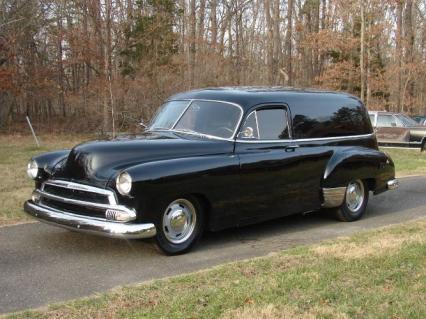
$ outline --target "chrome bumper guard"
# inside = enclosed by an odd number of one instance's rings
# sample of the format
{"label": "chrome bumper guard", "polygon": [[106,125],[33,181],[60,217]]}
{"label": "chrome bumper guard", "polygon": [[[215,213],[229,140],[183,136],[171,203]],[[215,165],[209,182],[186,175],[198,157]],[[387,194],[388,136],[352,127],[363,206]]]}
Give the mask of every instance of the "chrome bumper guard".
{"label": "chrome bumper guard", "polygon": [[393,190],[398,188],[399,186],[399,181],[396,179],[392,179],[387,182],[387,189],[389,190]]}
{"label": "chrome bumper guard", "polygon": [[27,200],[24,205],[24,210],[30,215],[40,221],[57,226],[75,231],[99,235],[115,238],[130,239],[150,238],[156,235],[156,229],[154,224],[150,223],[139,224],[129,223],[123,223],[104,220],[96,218],[92,218],[60,211],[52,208],[39,205],[30,200]]}

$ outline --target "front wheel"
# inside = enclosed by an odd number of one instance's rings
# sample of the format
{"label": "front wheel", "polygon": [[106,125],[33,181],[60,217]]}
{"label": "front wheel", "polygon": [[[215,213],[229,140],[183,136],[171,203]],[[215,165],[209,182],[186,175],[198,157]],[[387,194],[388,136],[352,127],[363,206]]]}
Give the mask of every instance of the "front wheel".
{"label": "front wheel", "polygon": [[368,202],[369,194],[368,186],[361,180],[353,180],[348,183],[346,188],[344,201],[340,207],[335,211],[335,215],[337,219],[342,221],[349,222],[354,221],[360,219],[364,215],[366,208]]}
{"label": "front wheel", "polygon": [[189,251],[201,236],[204,228],[204,211],[202,206],[198,200],[194,197],[190,196],[191,197],[179,198],[168,204],[160,216],[157,225],[157,231],[156,240],[157,244],[162,251],[169,255],[181,254]]}

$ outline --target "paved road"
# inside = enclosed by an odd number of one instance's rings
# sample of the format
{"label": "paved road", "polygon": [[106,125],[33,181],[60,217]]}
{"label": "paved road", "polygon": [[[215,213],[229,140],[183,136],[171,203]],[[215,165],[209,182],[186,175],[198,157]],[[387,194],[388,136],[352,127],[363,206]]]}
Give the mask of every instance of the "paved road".
{"label": "paved road", "polygon": [[159,253],[150,241],[131,241],[117,240],[78,234],[40,223],[36,223],[0,228],[0,313],[5,313],[88,295],[97,292],[101,292],[116,286],[140,282],[152,279],[189,272],[228,262],[266,254],[298,245],[349,234],[362,230],[405,221],[420,217],[426,217],[426,177],[410,177],[401,180],[401,186],[397,191],[389,192],[371,198],[367,214],[363,220],[353,223],[341,223],[317,214],[288,217],[254,226],[207,234],[198,247],[190,254],[174,257],[167,257]]}

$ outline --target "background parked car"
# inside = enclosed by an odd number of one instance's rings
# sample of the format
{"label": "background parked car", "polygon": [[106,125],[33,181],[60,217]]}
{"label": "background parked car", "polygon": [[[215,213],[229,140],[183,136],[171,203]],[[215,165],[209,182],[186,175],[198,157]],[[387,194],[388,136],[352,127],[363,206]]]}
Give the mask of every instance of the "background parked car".
{"label": "background parked car", "polygon": [[419,148],[422,152],[425,148],[426,138],[426,127],[417,122],[405,114],[380,111],[369,111],[370,120],[376,132],[376,135],[379,145],[384,146],[395,146]]}

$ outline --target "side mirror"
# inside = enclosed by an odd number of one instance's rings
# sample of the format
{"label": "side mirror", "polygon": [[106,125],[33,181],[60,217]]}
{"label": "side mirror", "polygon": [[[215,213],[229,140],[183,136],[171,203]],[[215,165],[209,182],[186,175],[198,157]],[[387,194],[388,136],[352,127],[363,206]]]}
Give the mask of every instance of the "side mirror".
{"label": "side mirror", "polygon": [[255,138],[254,133],[254,131],[252,127],[247,127],[242,131],[238,134],[239,139],[240,138],[244,138],[251,139]]}
{"label": "side mirror", "polygon": [[391,125],[392,127],[396,127],[398,125],[394,122],[392,122]]}
{"label": "side mirror", "polygon": [[145,129],[147,129],[147,125],[145,124],[144,123],[142,119],[138,124],[140,126],[144,128]]}

